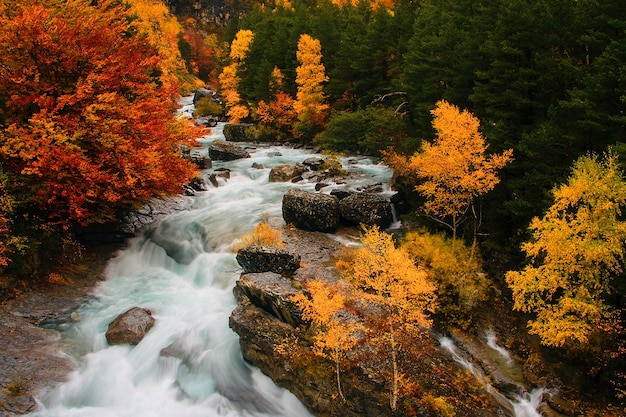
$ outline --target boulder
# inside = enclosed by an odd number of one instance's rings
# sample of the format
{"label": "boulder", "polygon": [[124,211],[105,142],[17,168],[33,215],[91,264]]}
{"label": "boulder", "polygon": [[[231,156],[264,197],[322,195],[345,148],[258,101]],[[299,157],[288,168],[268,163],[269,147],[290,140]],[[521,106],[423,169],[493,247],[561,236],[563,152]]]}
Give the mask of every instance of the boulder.
{"label": "boulder", "polygon": [[124,344],[137,345],[144,337],[153,326],[155,321],[149,310],[138,307],[134,307],[118,316],[108,327],[106,334],[106,338],[110,346]]}
{"label": "boulder", "polygon": [[282,203],[282,210],[283,218],[287,224],[293,223],[296,228],[312,231],[331,232],[336,229],[339,219],[339,201],[336,197],[326,194],[308,192],[303,190],[295,189],[291,189],[283,196]]}
{"label": "boulder", "polygon": [[339,209],[341,217],[346,221],[357,224],[376,225],[384,228],[389,226],[393,221],[393,212],[391,202],[381,195],[374,193],[367,193],[356,193],[342,199],[339,203]]}
{"label": "boulder", "polygon": [[307,339],[297,329],[264,310],[251,303],[243,302],[233,311],[229,319],[229,325],[239,336],[239,342],[243,357],[267,375],[278,385],[288,388],[314,415],[329,417],[370,417],[391,416],[389,408],[388,392],[383,384],[373,379],[367,371],[359,367],[341,370],[344,394],[348,400],[344,402],[337,398],[337,389],[334,371],[334,362],[314,355],[308,355],[302,360],[283,353],[286,348],[304,352],[309,351],[310,347],[288,345],[289,341]]}
{"label": "boulder", "polygon": [[301,311],[299,307],[292,301],[292,297],[303,291],[294,287],[291,280],[273,272],[265,272],[263,273],[247,273],[241,275],[236,284],[236,292],[246,296],[252,304],[272,315],[281,321],[295,327],[299,326],[302,322]]}
{"label": "boulder", "polygon": [[315,184],[315,191],[319,191],[326,187],[328,187],[330,184],[325,183],[321,182],[319,182]]}
{"label": "boulder", "polygon": [[356,189],[358,191],[366,193],[379,193],[383,191],[383,184],[380,182],[375,182],[377,183],[373,183],[365,185]]}
{"label": "boulder", "polygon": [[342,200],[355,193],[352,191],[335,189],[330,192],[331,195],[335,196],[340,200]]}
{"label": "boulder", "polygon": [[206,153],[202,153],[194,150],[194,151],[190,152],[189,159],[191,162],[201,169],[208,169],[212,168],[212,161],[210,157]]}
{"label": "boulder", "polygon": [[324,164],[324,159],[323,159],[319,157],[310,157],[303,161],[302,164],[310,168],[311,170],[316,171]]}
{"label": "boulder", "polygon": [[226,180],[230,179],[230,170],[226,168],[218,168],[220,169],[215,169],[208,177],[209,182],[216,188],[220,186],[220,182],[225,183]]}
{"label": "boulder", "polygon": [[302,165],[296,164],[282,164],[275,166],[270,170],[269,177],[269,182],[288,182],[304,173],[305,169]]}
{"label": "boulder", "polygon": [[236,142],[251,142],[256,139],[251,135],[249,128],[253,126],[252,124],[236,123],[229,123],[224,125],[223,134],[227,141]]}
{"label": "boulder", "polygon": [[209,89],[203,88],[198,88],[194,93],[193,102],[194,104],[199,100],[206,97],[213,99],[215,95],[215,92]]}
{"label": "boulder", "polygon": [[250,156],[249,152],[242,147],[219,139],[213,141],[209,147],[209,157],[213,160],[229,161],[239,159],[245,158],[249,158]]}
{"label": "boulder", "polygon": [[280,274],[291,274],[297,270],[300,266],[300,255],[283,249],[279,249],[267,246],[252,245],[241,249],[237,252],[236,259],[239,264],[243,269],[244,273],[251,273],[272,272]]}

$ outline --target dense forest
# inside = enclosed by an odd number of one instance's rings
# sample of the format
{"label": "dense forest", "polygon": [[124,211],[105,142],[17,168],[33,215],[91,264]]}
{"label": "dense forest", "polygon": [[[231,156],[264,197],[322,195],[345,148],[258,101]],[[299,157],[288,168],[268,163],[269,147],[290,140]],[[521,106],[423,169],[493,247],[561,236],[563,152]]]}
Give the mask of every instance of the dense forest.
{"label": "dense forest", "polygon": [[[402,220],[428,235],[408,234],[403,244],[414,260],[433,263],[435,246],[450,251],[453,260],[440,263],[439,282],[440,320],[451,324],[470,321],[472,312],[452,305],[466,300],[452,278],[456,259],[470,259],[465,267],[472,271],[483,268],[490,280],[466,284],[481,293],[490,286],[512,301],[513,310],[529,315],[529,329],[544,345],[586,370],[588,386],[596,386],[622,401],[626,391],[624,320],[626,224],[621,211],[626,203],[626,139],[626,9],[618,0],[516,0],[475,2],[464,0],[381,1],[279,0],[274,3],[128,0],[31,0],[24,2],[0,0],[0,271],[4,281],[35,281],[54,272],[59,260],[76,257],[82,248],[76,232],[90,225],[109,222],[150,198],[179,192],[181,185],[196,175],[193,165],[179,157],[181,147],[204,133],[174,116],[177,98],[201,86],[219,91],[221,100],[198,104],[198,110],[236,122],[251,122],[256,140],[312,143],[325,151],[377,155],[395,170],[394,186],[410,204]],[[479,296],[467,310],[480,310]]]}

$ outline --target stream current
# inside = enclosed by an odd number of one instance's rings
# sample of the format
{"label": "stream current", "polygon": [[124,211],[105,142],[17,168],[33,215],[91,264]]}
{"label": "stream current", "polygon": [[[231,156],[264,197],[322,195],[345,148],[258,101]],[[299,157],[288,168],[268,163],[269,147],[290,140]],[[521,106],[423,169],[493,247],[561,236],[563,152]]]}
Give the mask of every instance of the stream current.
{"label": "stream current", "polygon": [[[265,218],[275,227],[282,227],[282,195],[293,186],[313,192],[315,183],[268,183],[270,167],[283,163],[299,163],[309,157],[319,156],[308,151],[281,147],[260,147],[250,152],[253,157],[229,162],[213,161],[213,169],[226,168],[230,170],[230,180],[219,179],[219,186],[194,196],[191,208],[171,215],[146,229],[108,262],[104,279],[95,290],[93,299],[78,310],[79,320],[63,332],[65,354],[78,364],[65,383],[52,388],[38,399],[38,409],[30,417],[313,417],[291,392],[278,387],[255,367],[246,363],[241,356],[237,335],[228,327],[228,319],[236,304],[232,291],[241,270],[230,247]],[[138,346],[108,346],[105,335],[108,325],[120,314],[136,306],[148,308],[157,322]],[[345,165],[362,172],[362,177],[350,180],[351,187],[379,182],[386,188],[392,174],[390,169],[366,157],[340,161]],[[511,401],[515,417],[535,417],[541,394],[533,392],[529,397]],[[214,139],[223,139],[221,123],[199,141],[201,153]],[[191,97],[184,97],[180,113],[192,112]],[[262,164],[263,169],[252,168],[253,163]],[[345,243],[353,243],[344,238],[335,237]]]}
{"label": "stream current", "polygon": [[[171,215],[146,230],[112,258],[105,269],[105,279],[95,290],[94,298],[79,309],[80,320],[64,332],[67,355],[77,362],[77,368],[66,381],[38,398],[39,408],[32,416],[42,417],[311,417],[304,406],[289,392],[277,386],[256,368],[249,365],[241,357],[237,335],[228,327],[228,318],[236,304],[232,291],[241,271],[231,247],[240,236],[252,230],[265,217],[275,226],[283,225],[281,204],[283,194],[292,186],[314,191],[314,183],[268,183],[270,167],[282,163],[299,163],[313,155],[310,151],[268,146],[251,151],[251,158],[228,162],[214,162],[213,167],[231,169],[231,179],[220,181],[219,187],[197,194],[189,210]],[[145,338],[136,346],[108,346],[105,335],[108,325],[120,314],[135,306],[150,309],[156,322]],[[381,182],[387,184],[391,176],[390,169],[365,158],[358,158],[350,166],[364,172],[363,183]],[[213,139],[223,138],[219,124],[210,135],[201,140],[205,150]],[[251,168],[254,162],[264,165],[264,169]]]}

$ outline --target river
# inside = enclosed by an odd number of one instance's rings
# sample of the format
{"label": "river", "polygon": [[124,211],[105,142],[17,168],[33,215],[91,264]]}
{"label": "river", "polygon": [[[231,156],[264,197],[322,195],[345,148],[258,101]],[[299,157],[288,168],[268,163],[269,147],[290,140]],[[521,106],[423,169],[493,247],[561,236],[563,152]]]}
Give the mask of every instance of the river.
{"label": "river", "polygon": [[[314,155],[310,151],[278,147],[259,147],[250,158],[229,162],[214,162],[213,168],[229,168],[232,178],[220,181],[220,186],[194,196],[191,209],[171,215],[146,230],[112,258],[105,269],[105,279],[95,290],[94,298],[79,309],[77,322],[64,332],[66,354],[76,361],[77,367],[65,383],[53,388],[38,399],[38,410],[32,417],[306,417],[311,415],[292,394],[276,386],[256,368],[249,365],[242,359],[237,336],[228,326],[229,315],[236,305],[232,290],[241,271],[230,248],[242,234],[249,232],[265,217],[276,226],[283,225],[281,203],[283,194],[293,186],[313,191],[314,184],[268,183],[269,168],[280,163],[296,163]],[[105,336],[108,324],[121,313],[135,306],[150,308],[157,323],[137,346],[108,346]],[[387,183],[391,175],[389,169],[366,158],[359,158],[350,165],[367,174],[362,181]],[[219,126],[200,142],[205,149],[212,140],[223,137]],[[251,168],[254,162],[264,165],[264,169]],[[164,348],[175,355],[163,355]]]}
{"label": "river", "polygon": [[[213,168],[228,168],[231,173],[229,180],[220,179],[219,185],[195,196],[190,209],[169,216],[146,229],[110,260],[105,270],[105,278],[96,289],[92,300],[81,307],[75,316],[80,319],[63,332],[65,354],[77,363],[76,370],[69,375],[66,382],[52,388],[37,399],[38,409],[31,417],[311,417],[310,413],[291,393],[277,386],[256,368],[246,363],[241,356],[237,335],[228,327],[228,319],[236,304],[232,291],[241,270],[230,247],[244,234],[252,230],[264,218],[277,227],[283,225],[281,204],[283,194],[292,186],[314,191],[314,183],[268,183],[269,168],[281,163],[297,163],[316,155],[307,150],[282,147],[259,147],[251,151],[253,157],[229,162],[214,161]],[[135,306],[150,309],[156,321],[155,326],[137,346],[108,346],[105,335],[108,325],[120,314]],[[390,169],[366,157],[342,159],[344,165],[361,172],[362,176],[351,181],[352,187],[377,182],[388,184],[392,174]],[[536,408],[541,400],[536,394],[510,402],[517,417],[537,416]],[[205,151],[213,140],[223,137],[221,123],[207,136],[199,141],[199,151]],[[188,96],[180,113],[189,113],[192,107]],[[252,168],[253,163],[262,164],[263,169]]]}

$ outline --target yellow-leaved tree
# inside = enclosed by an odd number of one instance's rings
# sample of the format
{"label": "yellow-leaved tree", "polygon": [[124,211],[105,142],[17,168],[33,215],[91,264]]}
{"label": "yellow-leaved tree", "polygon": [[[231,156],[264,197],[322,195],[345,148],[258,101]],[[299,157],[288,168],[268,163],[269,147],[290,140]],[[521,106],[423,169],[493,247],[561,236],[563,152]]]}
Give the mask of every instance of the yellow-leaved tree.
{"label": "yellow-leaved tree", "polygon": [[420,150],[408,158],[391,151],[385,151],[385,161],[395,170],[409,178],[417,178],[415,189],[427,199],[423,209],[426,215],[450,229],[455,239],[459,227],[467,218],[468,211],[474,219],[474,244],[476,241],[480,215],[474,203],[477,198],[492,190],[500,182],[496,172],[512,160],[512,148],[500,154],[485,155],[488,145],[479,130],[480,120],[466,110],[460,111],[458,107],[441,99],[431,113],[434,117],[432,124],[436,132],[436,137],[432,143],[424,141]]}
{"label": "yellow-leaved tree", "polygon": [[323,125],[329,109],[323,89],[323,84],[328,81],[322,61],[321,45],[320,41],[307,34],[302,34],[299,39],[296,57],[300,64],[296,69],[296,76],[297,92],[293,107],[300,123],[299,130],[304,132],[321,127]]}
{"label": "yellow-leaved tree", "polygon": [[222,72],[219,76],[220,87],[225,104],[228,109],[227,113],[232,123],[237,123],[249,115],[249,110],[246,104],[242,102],[238,89],[240,78],[237,73],[240,66],[250,48],[254,35],[251,30],[239,30],[231,44],[230,57],[231,63],[223,68]]}
{"label": "yellow-leaved tree", "polygon": [[345,308],[347,288],[342,288],[340,283],[332,284],[316,279],[306,284],[305,287],[309,294],[309,298],[301,293],[293,297],[293,301],[301,308],[303,319],[310,321],[315,330],[313,351],[317,355],[333,360],[335,364],[336,383],[339,396],[345,401],[341,385],[340,372],[340,362],[344,354],[355,346],[359,339],[358,334],[364,329],[355,319],[346,313]]}
{"label": "yellow-leaved tree", "polygon": [[479,309],[488,298],[490,283],[488,277],[483,273],[480,256],[472,256],[471,249],[460,240],[452,240],[441,234],[432,234],[425,231],[413,231],[406,234],[401,245],[409,254],[415,263],[425,268],[431,278],[437,285],[437,297],[439,304],[437,311],[437,317],[450,324],[466,329],[471,322],[473,313]]}
{"label": "yellow-leaved tree", "polygon": [[622,274],[625,251],[626,225],[622,215],[622,208],[626,202],[626,183],[614,155],[608,153],[601,161],[596,155],[585,155],[575,162],[568,182],[553,190],[554,202],[542,218],[534,218],[530,225],[532,240],[523,244],[522,249],[532,263],[520,271],[508,271],[505,279],[512,290],[515,310],[537,314],[535,319],[529,321],[530,333],[538,335],[543,344],[558,347],[575,343],[586,344],[593,333],[605,327],[601,321],[609,318],[610,309],[604,300]]}
{"label": "yellow-leaved tree", "polygon": [[183,28],[175,17],[170,12],[162,1],[154,0],[129,0],[128,4],[130,8],[130,14],[134,16],[133,25],[141,34],[145,35],[152,46],[156,48],[161,59],[160,66],[162,80],[176,83],[189,89],[193,88],[185,63],[178,46],[178,40],[183,32]]}
{"label": "yellow-leaved tree", "polygon": [[406,338],[424,335],[423,329],[431,326],[429,315],[435,311],[435,286],[428,278],[428,274],[424,269],[417,267],[405,249],[395,246],[392,236],[374,227],[364,228],[361,238],[363,246],[359,248],[346,259],[336,263],[343,279],[350,284],[353,298],[361,305],[362,314],[366,316],[364,322],[368,323],[370,339],[373,344],[387,350],[391,357],[391,388],[390,403],[392,411],[397,409],[401,376],[398,359],[398,355]]}

